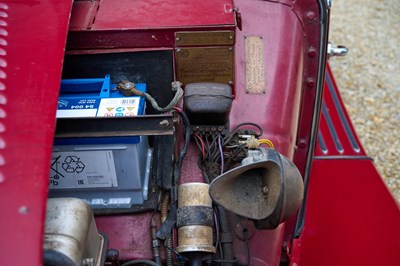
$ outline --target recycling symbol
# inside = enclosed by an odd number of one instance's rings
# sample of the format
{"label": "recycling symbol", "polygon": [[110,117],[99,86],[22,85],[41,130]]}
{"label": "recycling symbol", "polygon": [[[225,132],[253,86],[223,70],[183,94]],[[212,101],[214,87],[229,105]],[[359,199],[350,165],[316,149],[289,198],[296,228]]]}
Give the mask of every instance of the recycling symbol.
{"label": "recycling symbol", "polygon": [[84,170],[85,166],[80,160],[81,159],[76,156],[67,156],[62,164],[62,168],[63,168],[65,172],[70,173],[75,173],[73,172],[80,173]]}

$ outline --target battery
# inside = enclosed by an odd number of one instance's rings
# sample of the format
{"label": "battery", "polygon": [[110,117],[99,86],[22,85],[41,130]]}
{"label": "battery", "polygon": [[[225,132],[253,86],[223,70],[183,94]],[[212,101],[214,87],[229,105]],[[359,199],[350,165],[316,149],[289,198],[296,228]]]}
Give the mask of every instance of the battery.
{"label": "battery", "polygon": [[[60,94],[58,102],[57,118],[74,117],[103,117],[126,116],[144,115],[145,99],[138,96],[131,96],[127,97],[114,88],[117,86],[111,84],[110,76],[107,75],[103,78],[79,79],[62,79],[61,84]],[[138,90],[144,92],[146,91],[146,84],[142,83],[137,83],[134,87]]]}
{"label": "battery", "polygon": [[[151,158],[151,152],[149,148],[147,136],[129,137],[79,138],[55,138],[51,163],[49,183],[50,197],[75,197],[83,199],[94,209],[130,208],[134,205],[140,205],[147,200]],[[57,114],[57,118],[113,116],[130,116],[143,115],[145,110],[145,102],[143,98],[136,96],[125,97],[119,91],[113,90],[109,75],[104,78],[94,79],[84,79],[62,80]],[[146,91],[146,83],[136,84],[137,90]]]}

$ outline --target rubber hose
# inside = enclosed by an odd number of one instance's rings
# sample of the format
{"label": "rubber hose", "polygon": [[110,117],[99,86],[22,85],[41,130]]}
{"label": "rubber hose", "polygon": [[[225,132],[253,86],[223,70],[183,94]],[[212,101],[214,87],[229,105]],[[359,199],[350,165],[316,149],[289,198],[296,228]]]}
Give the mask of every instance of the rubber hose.
{"label": "rubber hose", "polygon": [[[229,227],[227,214],[226,209],[219,205],[217,205],[217,207],[219,215],[219,221],[222,235],[223,234],[227,234],[225,235],[231,234]],[[222,247],[224,255],[223,259],[227,261],[233,261],[234,258],[233,253],[233,248],[232,241],[223,241],[222,243]],[[224,266],[230,266],[234,264],[231,262],[225,262],[221,264]]]}

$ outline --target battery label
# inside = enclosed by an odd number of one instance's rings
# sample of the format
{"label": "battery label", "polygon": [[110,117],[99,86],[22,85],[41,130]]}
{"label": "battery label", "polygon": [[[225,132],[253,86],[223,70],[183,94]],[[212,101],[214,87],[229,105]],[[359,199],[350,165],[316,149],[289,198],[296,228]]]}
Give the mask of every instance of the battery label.
{"label": "battery label", "polygon": [[101,99],[97,114],[98,117],[111,116],[137,116],[138,114],[139,105],[140,101],[140,97],[127,97],[125,98],[107,98]]}
{"label": "battery label", "polygon": [[59,99],[58,102],[57,118],[72,117],[95,117],[100,103],[99,99],[92,98],[88,98],[86,99]]}
{"label": "battery label", "polygon": [[49,184],[49,189],[88,188],[118,187],[114,159],[112,151],[76,151],[72,152],[53,152],[51,166]]}

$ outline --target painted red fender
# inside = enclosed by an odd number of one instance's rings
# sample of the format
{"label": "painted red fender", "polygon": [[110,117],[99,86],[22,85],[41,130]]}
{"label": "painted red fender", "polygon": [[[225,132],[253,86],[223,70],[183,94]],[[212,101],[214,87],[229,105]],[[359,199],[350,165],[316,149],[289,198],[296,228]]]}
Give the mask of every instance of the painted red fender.
{"label": "painted red fender", "polygon": [[64,51],[61,47],[65,47],[69,17],[72,1],[50,1],[23,0],[15,1],[0,1],[0,208],[1,212],[0,225],[0,256],[2,265],[42,265],[42,245],[45,209],[48,186],[48,176],[54,131],[56,110]]}
{"label": "painted red fender", "polygon": [[318,265],[398,265],[400,246],[400,206],[392,196],[376,169],[371,158],[367,157],[356,135],[345,109],[331,72],[328,66],[325,83],[324,100],[319,131],[319,136],[312,167],[311,174],[308,180],[308,191],[305,206],[304,226],[299,238],[294,240],[291,255],[291,265],[305,265],[309,266]]}

